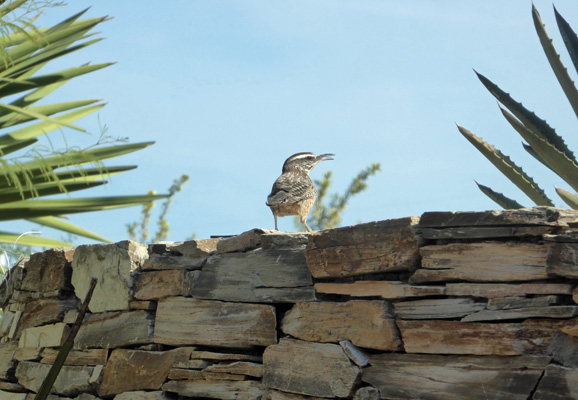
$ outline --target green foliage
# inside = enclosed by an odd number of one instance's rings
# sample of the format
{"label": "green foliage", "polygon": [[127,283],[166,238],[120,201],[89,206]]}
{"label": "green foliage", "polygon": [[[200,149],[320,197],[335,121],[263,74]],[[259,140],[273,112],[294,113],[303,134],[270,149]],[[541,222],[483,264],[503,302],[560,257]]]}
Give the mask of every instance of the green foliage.
{"label": "green foliage", "polygon": [[[335,228],[341,223],[342,213],[346,209],[351,197],[360,193],[367,189],[367,179],[382,169],[379,163],[373,163],[367,167],[356,175],[347,189],[342,195],[335,193],[329,195],[328,192],[331,185],[332,171],[327,171],[321,180],[314,180],[318,193],[317,199],[308,217],[308,223],[313,230],[321,230]],[[302,224],[299,223],[298,217],[295,217],[295,224],[298,229],[302,229]]]}
{"label": "green foliage", "polygon": [[[141,213],[141,217],[140,221],[127,224],[127,231],[132,240],[142,243],[156,243],[168,239],[170,227],[166,218],[168,214],[171,203],[172,205],[173,197],[176,193],[180,192],[183,186],[188,181],[189,176],[184,174],[173,181],[173,183],[169,189],[167,198],[162,205],[160,214],[157,223],[157,231],[151,241],[149,240],[150,236],[148,232],[154,203],[144,204]],[[149,194],[154,194],[154,191],[149,191]]]}
{"label": "green foliage", "polygon": [[[574,190],[578,192],[578,162],[574,154],[567,146],[561,136],[542,119],[526,108],[486,77],[475,72],[482,83],[501,105],[500,110],[507,121],[522,138],[527,142],[523,144],[525,150],[541,163],[559,176]],[[460,133],[468,140],[512,182],[537,205],[554,206],[552,202],[538,184],[509,158],[500,151],[463,127],[458,126]],[[578,117],[578,91],[575,86],[553,45],[552,41],[547,33],[537,10],[533,4],[532,13],[534,25],[543,49],[553,71],[574,111]],[[557,23],[565,45],[575,67],[578,72],[578,37],[571,27],[554,8]],[[522,208],[519,203],[483,185],[477,184],[483,192],[503,208]],[[561,189],[556,189],[557,194],[572,208],[578,209],[578,195]]]}
{"label": "green foliage", "polygon": [[[109,140],[103,135],[95,145],[82,149],[72,146],[60,151],[46,150],[38,145],[39,138],[48,138],[48,134],[56,130],[69,129],[86,132],[75,122],[103,108],[104,104],[93,99],[43,104],[45,98],[72,79],[108,67],[110,63],[88,64],[43,74],[44,67],[55,60],[98,42],[93,36],[92,30],[107,18],[81,19],[83,11],[49,28],[38,28],[32,23],[48,7],[60,4],[52,1],[13,0],[0,3],[0,221],[25,220],[65,232],[103,241],[107,239],[63,220],[61,215],[109,209],[150,203],[167,195],[145,195],[83,198],[71,198],[72,192],[104,185],[111,176],[134,169],[137,166],[106,166],[103,161],[149,147],[153,142],[124,144]],[[21,245],[48,247],[70,244],[35,236],[28,236],[19,241]],[[0,231],[0,242],[13,243],[20,234]],[[43,197],[67,193],[67,198],[47,199]]]}

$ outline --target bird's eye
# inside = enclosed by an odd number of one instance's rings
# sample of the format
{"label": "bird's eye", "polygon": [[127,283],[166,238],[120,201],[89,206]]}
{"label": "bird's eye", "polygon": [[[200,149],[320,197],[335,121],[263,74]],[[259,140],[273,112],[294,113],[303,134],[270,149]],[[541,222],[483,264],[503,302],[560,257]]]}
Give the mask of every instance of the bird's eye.
{"label": "bird's eye", "polygon": [[314,157],[310,156],[309,157],[308,155],[307,160],[310,161],[314,160]]}

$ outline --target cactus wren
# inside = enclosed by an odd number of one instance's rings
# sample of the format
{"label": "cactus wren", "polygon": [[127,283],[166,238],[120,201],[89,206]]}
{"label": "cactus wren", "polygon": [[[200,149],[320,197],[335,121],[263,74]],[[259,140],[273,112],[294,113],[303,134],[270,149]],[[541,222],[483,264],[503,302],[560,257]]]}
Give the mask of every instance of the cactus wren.
{"label": "cactus wren", "polygon": [[317,196],[317,191],[313,182],[309,176],[310,171],[321,161],[329,160],[333,160],[333,154],[327,154],[317,155],[307,152],[302,152],[291,156],[283,163],[282,173],[278,178],[273,185],[272,190],[267,199],[266,205],[270,207],[275,219],[275,230],[278,230],[277,225],[277,217],[281,217],[291,215],[299,215],[301,224],[304,224],[308,231],[313,231],[306,223],[307,216]]}

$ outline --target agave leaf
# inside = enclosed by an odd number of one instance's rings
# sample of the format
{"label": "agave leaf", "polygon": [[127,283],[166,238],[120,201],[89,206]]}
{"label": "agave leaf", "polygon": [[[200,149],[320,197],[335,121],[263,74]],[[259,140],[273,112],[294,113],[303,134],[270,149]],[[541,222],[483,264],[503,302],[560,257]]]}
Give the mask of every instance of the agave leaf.
{"label": "agave leaf", "polygon": [[484,76],[476,72],[478,77],[482,83],[498,101],[504,105],[520,121],[529,129],[533,131],[537,135],[541,136],[555,146],[558,150],[566,155],[570,159],[576,162],[576,159],[573,153],[567,146],[562,138],[543,120],[534,113],[525,108],[522,104],[514,100],[509,94],[505,92]]}
{"label": "agave leaf", "polygon": [[520,209],[524,207],[516,201],[506,196],[501,193],[497,192],[486,186],[480,184],[476,181],[478,188],[492,200],[504,209]]}
{"label": "agave leaf", "polygon": [[21,235],[5,232],[0,232],[0,242],[2,243],[22,245],[36,247],[52,248],[57,247],[75,247],[71,244],[66,242],[42,237],[30,235]]}
{"label": "agave leaf", "polygon": [[97,234],[84,229],[75,225],[62,220],[62,219],[54,217],[38,217],[40,218],[35,218],[27,219],[31,222],[63,231],[68,232],[75,235],[81,236],[103,242],[110,242],[109,240]]}
{"label": "agave leaf", "polygon": [[557,193],[562,199],[565,203],[573,209],[578,210],[578,195],[575,194],[565,190],[555,187],[555,189]]}
{"label": "agave leaf", "polygon": [[574,31],[565,19],[560,15],[555,6],[554,8],[555,15],[559,30],[561,35],[571,59],[576,70],[578,71],[578,37]]}
{"label": "agave leaf", "polygon": [[98,197],[88,198],[63,199],[53,200],[26,200],[2,204],[0,204],[0,221],[19,219],[26,219],[39,217],[59,215],[112,209],[149,203],[153,201],[164,199],[169,197],[169,195],[136,195],[134,196]]}
{"label": "agave leaf", "polygon": [[532,147],[524,143],[522,143],[523,148],[532,156],[538,161],[542,164],[548,168],[553,172],[556,172],[536,153],[532,148]]}
{"label": "agave leaf", "polygon": [[545,27],[535,6],[532,4],[532,14],[536,31],[547,58],[556,76],[577,117],[578,117],[578,92],[573,81],[570,77],[567,70],[561,61],[559,54],[556,51],[551,40],[546,31]]}
{"label": "agave leaf", "polygon": [[493,146],[489,144],[468,130],[458,125],[459,132],[472,144],[513,183],[533,201],[537,206],[553,206],[552,201],[548,198],[543,190],[535,183],[533,179],[529,176],[507,156]]}
{"label": "agave leaf", "polygon": [[576,190],[578,190],[578,165],[572,160],[567,157],[544,138],[537,135],[531,130],[527,128],[523,125],[513,116],[505,110],[501,109],[504,116],[507,120],[526,141],[538,155],[551,169]]}

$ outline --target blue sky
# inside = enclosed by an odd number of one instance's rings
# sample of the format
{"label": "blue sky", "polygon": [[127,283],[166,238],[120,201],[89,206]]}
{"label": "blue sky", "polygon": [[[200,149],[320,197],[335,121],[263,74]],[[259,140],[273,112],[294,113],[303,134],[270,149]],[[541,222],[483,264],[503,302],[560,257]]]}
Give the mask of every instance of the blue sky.
{"label": "blue sky", "polygon": [[[108,135],[130,138],[131,142],[155,140],[155,146],[119,159],[110,165],[139,164],[139,169],[112,178],[110,185],[81,194],[94,196],[145,193],[151,188],[163,193],[184,172],[191,180],[175,198],[169,218],[171,241],[185,240],[194,232],[199,238],[240,233],[256,227],[273,229],[273,217],[264,202],[286,158],[296,152],[336,153],[335,160],[318,165],[311,177],[320,178],[327,169],[333,170],[335,192],[343,192],[355,174],[372,162],[381,162],[382,172],[370,179],[368,190],[353,199],[343,216],[343,225],[408,216],[436,210],[484,210],[498,207],[478,190],[474,179],[531,207],[532,203],[463,138],[455,127],[456,122],[499,147],[540,183],[558,206],[564,206],[553,190],[553,185],[569,188],[522,150],[521,139],[501,116],[495,101],[473,74],[474,67],[554,126],[572,148],[577,149],[576,119],[552,73],[533,29],[530,1],[489,2],[433,1],[221,1],[174,0],[164,3],[75,0],[67,6],[48,10],[38,23],[45,27],[89,6],[88,17],[109,15],[114,18],[99,27],[105,40],[70,57],[54,68],[113,61],[113,66],[67,84],[51,101],[101,97],[109,104],[97,115],[87,118],[80,124],[94,134],[88,137],[67,131],[68,143],[86,147],[97,140],[99,121],[109,127]],[[72,216],[71,221],[116,241],[127,238],[125,225],[139,218],[139,208]],[[572,68],[555,23],[551,2],[536,0],[536,6],[567,67]],[[563,16],[578,30],[578,2],[560,1],[555,4]],[[280,230],[294,231],[293,219],[288,216],[279,220]],[[10,230],[27,230],[16,223]]]}

